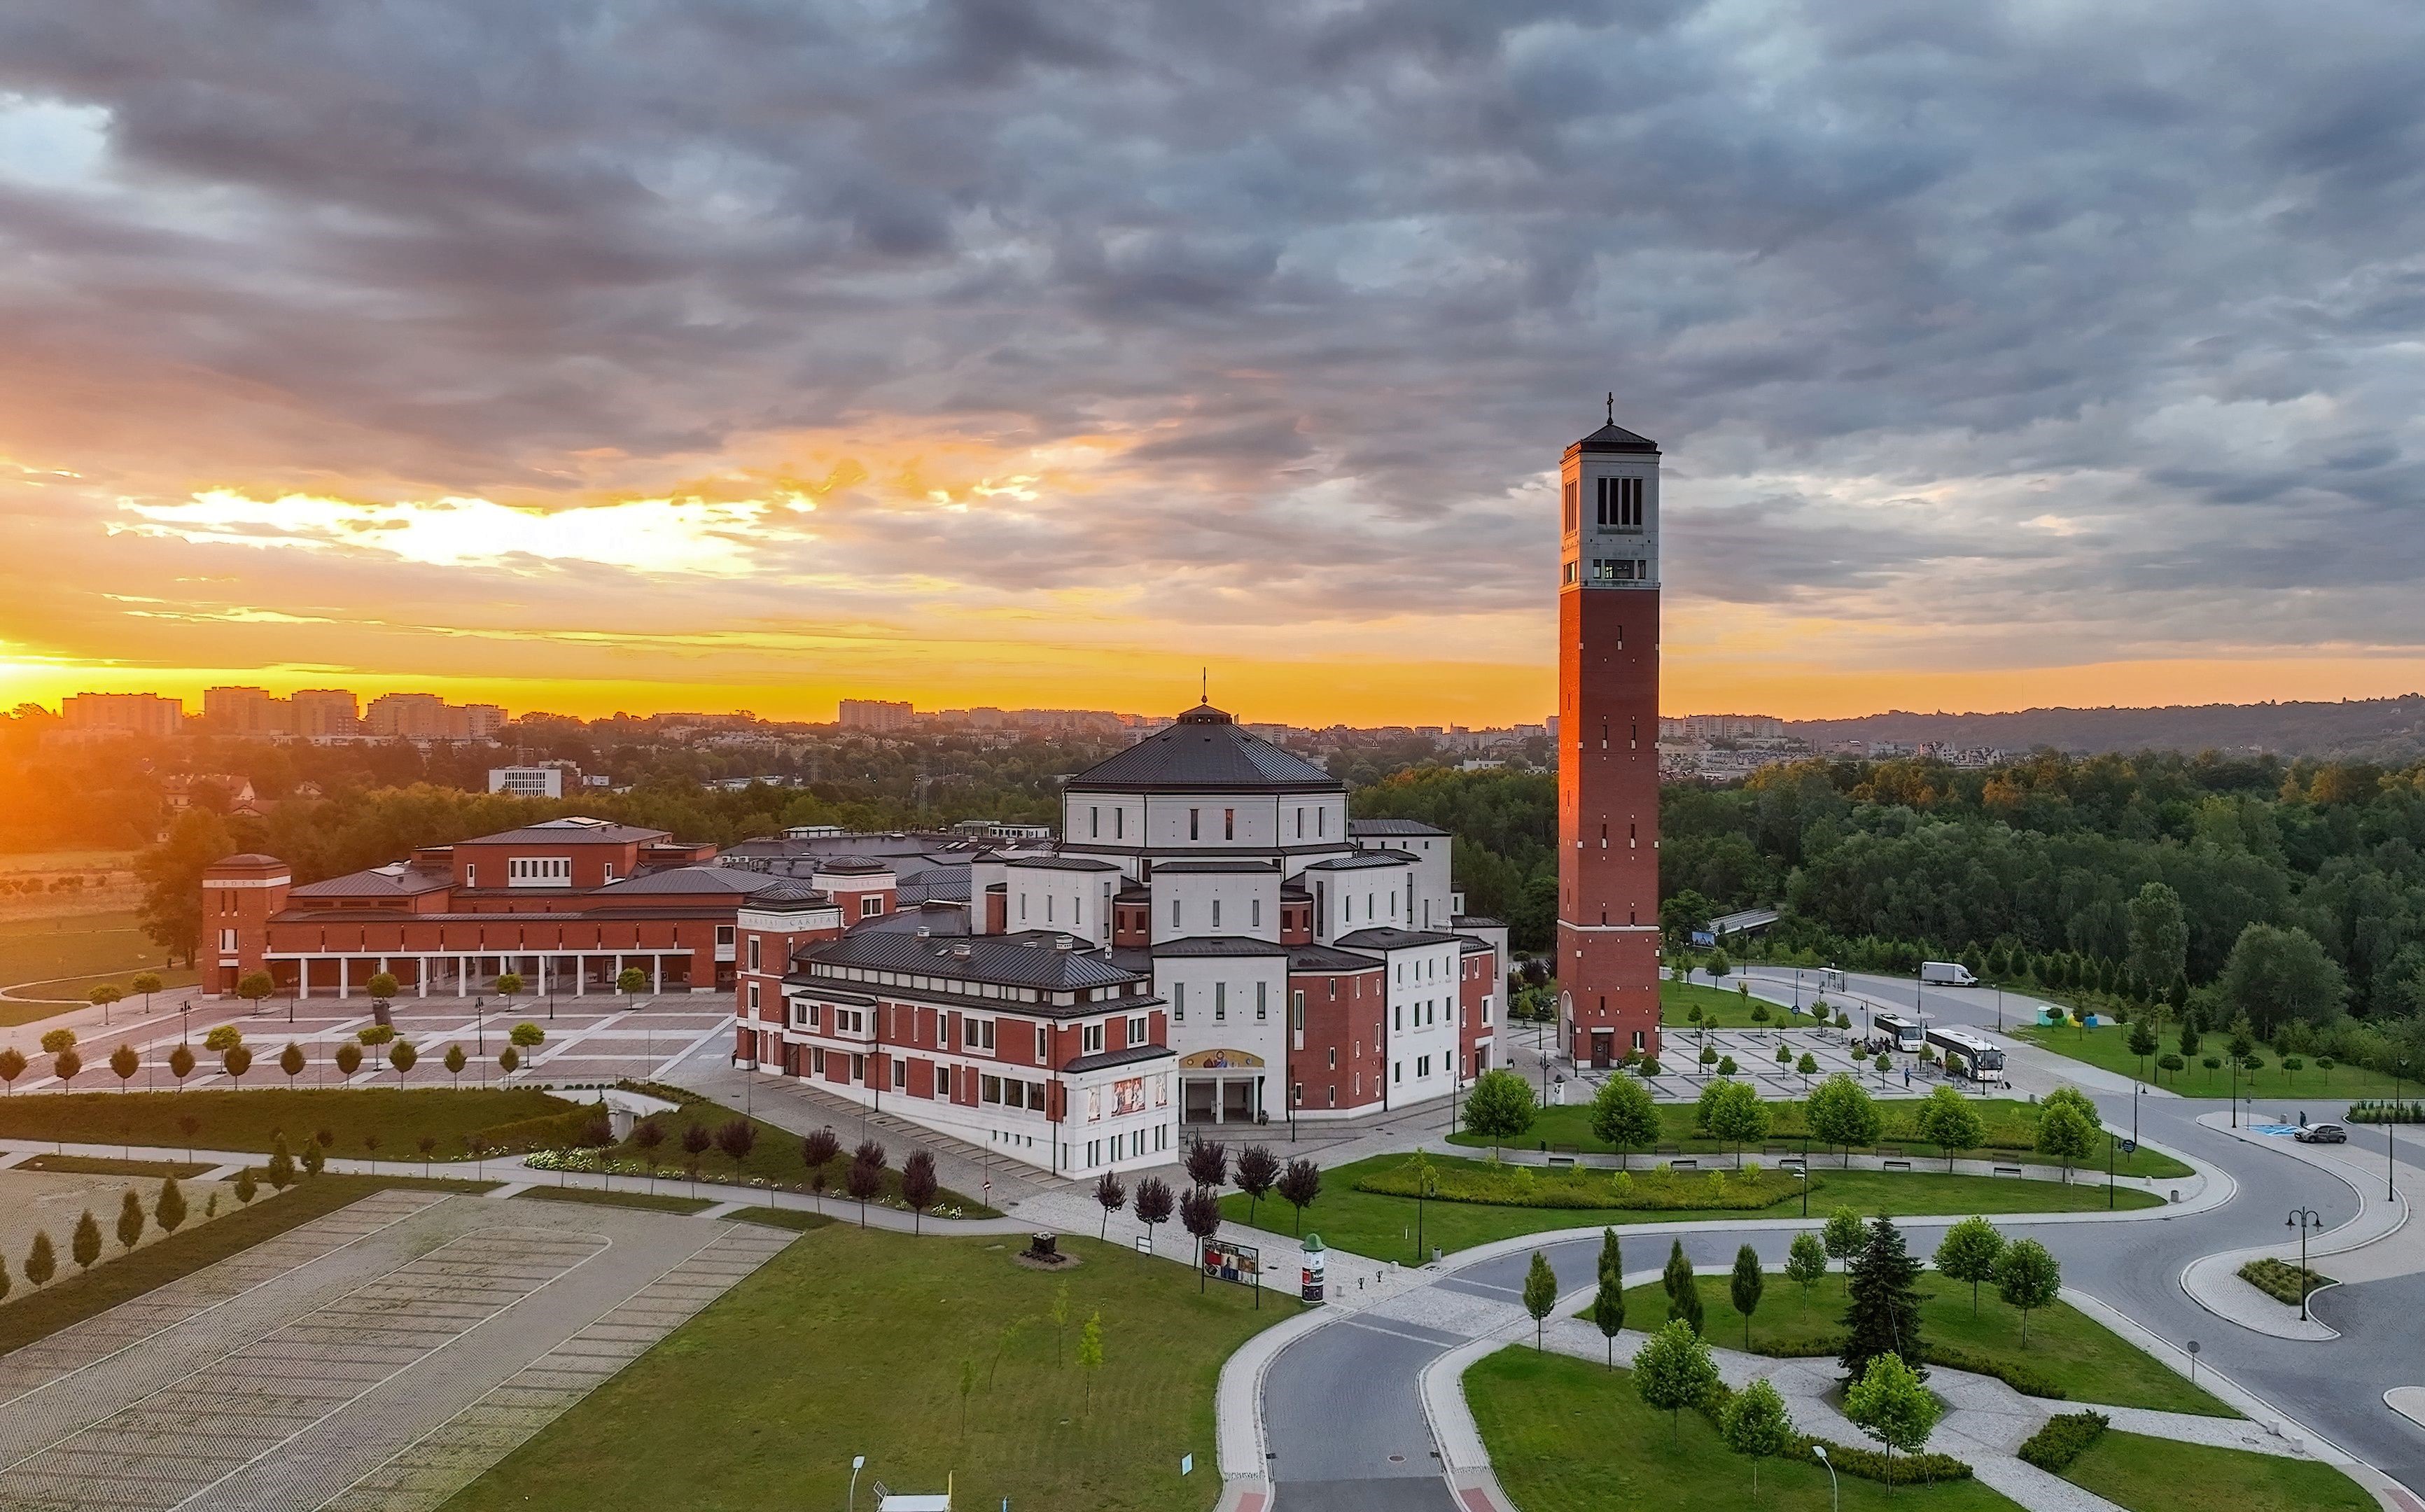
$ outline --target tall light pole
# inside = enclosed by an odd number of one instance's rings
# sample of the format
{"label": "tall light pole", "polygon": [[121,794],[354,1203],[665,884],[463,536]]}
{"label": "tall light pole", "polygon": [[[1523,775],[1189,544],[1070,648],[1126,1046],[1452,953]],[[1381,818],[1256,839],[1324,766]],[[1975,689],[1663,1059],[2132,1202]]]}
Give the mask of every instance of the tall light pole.
{"label": "tall light pole", "polygon": [[2395,1085],[2395,1099],[2385,1122],[2386,1135],[2386,1183],[2387,1200],[2396,1200],[2396,1125],[2402,1115],[2401,1096],[2404,1091],[2404,1073],[2408,1061],[2402,1059],[2396,1063]]}
{"label": "tall light pole", "polygon": [[865,1463],[865,1456],[855,1456],[852,1461],[852,1474],[846,1500],[846,1510],[855,1507],[855,1490],[856,1481]]}
{"label": "tall light pole", "polygon": [[2300,1206],[2289,1213],[2286,1225],[2297,1228],[2300,1232],[2301,1256],[2299,1283],[2301,1292],[2302,1321],[2308,1321],[2309,1274],[2307,1268],[2307,1236],[2310,1231],[2321,1228],[2321,1216],[2312,1209]]}
{"label": "tall light pole", "polygon": [[1836,1512],[1840,1512],[1840,1488],[1834,1467],[1823,1443],[1813,1442],[1812,1448],[1815,1455],[1829,1472],[1831,1483],[1831,1504]]}

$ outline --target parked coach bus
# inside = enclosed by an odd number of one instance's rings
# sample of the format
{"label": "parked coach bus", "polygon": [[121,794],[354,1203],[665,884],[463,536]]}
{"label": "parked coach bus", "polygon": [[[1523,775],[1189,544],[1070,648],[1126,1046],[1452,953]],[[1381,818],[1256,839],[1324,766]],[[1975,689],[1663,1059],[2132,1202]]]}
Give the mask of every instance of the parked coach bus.
{"label": "parked coach bus", "polygon": [[1925,1038],[1939,1051],[1947,1074],[1960,1076],[1983,1084],[2004,1082],[2004,1050],[1984,1037],[1957,1028],[1931,1029]]}
{"label": "parked coach bus", "polygon": [[1877,1013],[1872,1020],[1871,1041],[1874,1049],[1890,1050],[1904,1054],[1917,1054],[1923,1042],[1923,1031],[1920,1022],[1891,1013]]}

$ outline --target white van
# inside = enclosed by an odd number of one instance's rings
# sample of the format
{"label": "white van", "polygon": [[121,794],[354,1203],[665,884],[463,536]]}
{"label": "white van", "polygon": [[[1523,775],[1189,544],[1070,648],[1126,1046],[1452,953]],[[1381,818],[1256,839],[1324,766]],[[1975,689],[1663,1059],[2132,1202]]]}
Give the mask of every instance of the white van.
{"label": "white van", "polygon": [[1972,987],[1978,985],[1978,980],[1967,967],[1957,962],[1927,961],[1922,964],[1920,977],[1923,985],[1956,987]]}

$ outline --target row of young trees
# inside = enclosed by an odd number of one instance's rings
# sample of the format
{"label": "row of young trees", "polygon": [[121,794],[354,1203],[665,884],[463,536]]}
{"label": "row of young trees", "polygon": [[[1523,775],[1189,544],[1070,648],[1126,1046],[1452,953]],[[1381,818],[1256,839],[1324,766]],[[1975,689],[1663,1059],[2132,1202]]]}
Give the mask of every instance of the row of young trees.
{"label": "row of young trees", "polygon": [[[1875,1098],[1850,1074],[1838,1072],[1809,1091],[1805,1105],[1805,1122],[1823,1145],[1838,1148],[1846,1167],[1852,1149],[1876,1145],[1884,1130],[1884,1114]],[[1594,1136],[1619,1151],[1621,1166],[1630,1165],[1630,1152],[1656,1146],[1665,1127],[1652,1093],[1638,1078],[1619,1075],[1603,1080],[1589,1107],[1588,1123]],[[1718,1076],[1706,1083],[1694,1109],[1698,1131],[1731,1145],[1738,1168],[1744,1145],[1757,1145],[1772,1133],[1775,1106],[1747,1083]],[[1539,1114],[1534,1089],[1521,1076],[1502,1069],[1486,1072],[1469,1090],[1463,1113],[1469,1130],[1498,1146],[1523,1136]],[[2092,1099],[2066,1086],[2044,1099],[2035,1125],[2035,1150],[2063,1164],[2065,1181],[2076,1164],[2092,1156],[2103,1135],[2101,1118]],[[1912,1118],[1916,1136],[1945,1150],[1949,1170],[1962,1152],[1979,1148],[1986,1131],[1977,1108],[1953,1086],[1941,1085],[1919,1102]]]}
{"label": "row of young trees", "polygon": [[[360,1071],[367,1049],[385,1047],[385,1059],[400,1077],[409,1074],[420,1061],[420,1051],[387,1024],[371,1024],[359,1029],[355,1040],[339,1042],[328,1060],[347,1078]],[[233,1023],[211,1027],[202,1041],[205,1052],[217,1055],[222,1071],[239,1087],[255,1064],[255,1054]],[[53,1056],[52,1072],[68,1088],[86,1067],[76,1033],[63,1026],[44,1032],[40,1041],[42,1052]],[[511,1026],[496,1064],[509,1076],[522,1065],[524,1052],[544,1042],[545,1031],[539,1024],[525,1021]],[[121,1042],[105,1063],[125,1092],[145,1063],[133,1045]],[[273,1064],[286,1076],[290,1086],[313,1064],[309,1053],[300,1042],[289,1041]],[[23,1052],[11,1046],[0,1049],[0,1086],[10,1092],[30,1063]],[[179,1043],[163,1061],[180,1088],[200,1064],[189,1044]],[[450,1044],[441,1062],[459,1088],[461,1075],[471,1063],[462,1046]]]}

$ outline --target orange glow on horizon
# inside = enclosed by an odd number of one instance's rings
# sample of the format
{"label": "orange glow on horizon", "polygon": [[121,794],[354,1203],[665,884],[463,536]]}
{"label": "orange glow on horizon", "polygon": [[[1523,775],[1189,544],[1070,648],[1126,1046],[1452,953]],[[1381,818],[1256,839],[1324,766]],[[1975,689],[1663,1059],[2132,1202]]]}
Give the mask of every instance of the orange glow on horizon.
{"label": "orange glow on horizon", "polygon": [[[1036,648],[1035,671],[1023,676],[906,677],[878,683],[819,674],[795,681],[549,678],[411,674],[291,666],[222,669],[144,668],[71,662],[0,661],[0,707],[31,700],[56,710],[62,695],[83,691],[153,691],[185,699],[188,712],[199,712],[205,686],[259,684],[283,696],[297,687],[348,687],[364,700],[391,691],[434,691],[456,702],[498,702],[515,713],[540,711],[588,717],[680,710],[716,713],[747,708],[768,719],[828,721],[840,697],[907,699],[922,711],[976,706],[1092,709],[1132,714],[1170,715],[1195,701],[1198,662],[1163,653],[1071,657],[1066,649]],[[1792,719],[1843,718],[1887,711],[2005,712],[2034,707],[2149,706],[2384,698],[2425,689],[2425,660],[2361,657],[2166,660],[1974,671],[1837,670],[1778,663],[1772,668],[1700,667],[1689,652],[1670,648],[1662,713],[1763,713]],[[1212,700],[1246,720],[1304,726],[1465,725],[1475,728],[1541,721],[1553,707],[1553,666],[1440,662],[1250,662],[1215,658],[1209,663]]]}

